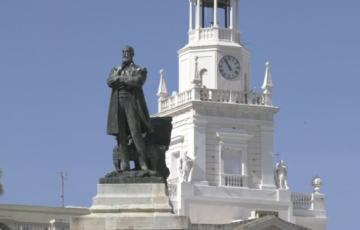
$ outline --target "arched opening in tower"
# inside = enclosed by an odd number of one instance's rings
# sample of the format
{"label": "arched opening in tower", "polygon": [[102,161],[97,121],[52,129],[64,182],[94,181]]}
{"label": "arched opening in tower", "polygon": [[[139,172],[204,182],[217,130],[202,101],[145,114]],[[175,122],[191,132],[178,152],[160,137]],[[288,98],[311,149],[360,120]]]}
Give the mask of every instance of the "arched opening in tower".
{"label": "arched opening in tower", "polygon": [[[211,27],[215,25],[214,20],[215,9],[214,4],[214,0],[201,0],[201,27],[204,28]],[[216,9],[218,17],[217,18],[217,25],[220,27],[228,28],[230,23],[230,16],[231,4],[230,0],[218,0],[217,8]]]}

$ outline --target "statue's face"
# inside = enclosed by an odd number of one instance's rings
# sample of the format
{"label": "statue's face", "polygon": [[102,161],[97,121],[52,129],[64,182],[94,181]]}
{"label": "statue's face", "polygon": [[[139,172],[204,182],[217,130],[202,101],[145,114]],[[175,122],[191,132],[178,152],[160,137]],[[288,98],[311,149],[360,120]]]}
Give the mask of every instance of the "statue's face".
{"label": "statue's face", "polygon": [[123,50],[123,61],[125,62],[129,62],[133,60],[134,52],[132,48],[130,47],[125,47]]}

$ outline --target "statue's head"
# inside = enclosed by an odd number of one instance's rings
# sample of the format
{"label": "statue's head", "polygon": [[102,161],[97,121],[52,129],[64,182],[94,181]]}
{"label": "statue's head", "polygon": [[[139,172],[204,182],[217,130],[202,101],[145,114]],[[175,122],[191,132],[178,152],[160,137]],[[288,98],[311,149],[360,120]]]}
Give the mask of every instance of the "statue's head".
{"label": "statue's head", "polygon": [[130,46],[128,46],[128,45],[124,47],[122,51],[123,54],[122,59],[123,57],[123,62],[131,62],[133,60],[134,54],[134,48]]}

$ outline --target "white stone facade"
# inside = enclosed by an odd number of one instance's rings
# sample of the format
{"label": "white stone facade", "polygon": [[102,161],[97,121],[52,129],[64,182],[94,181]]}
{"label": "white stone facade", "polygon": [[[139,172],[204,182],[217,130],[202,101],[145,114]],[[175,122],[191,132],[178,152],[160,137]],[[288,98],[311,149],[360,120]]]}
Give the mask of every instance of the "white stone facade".
{"label": "white stone facade", "polygon": [[[274,151],[274,117],[279,108],[272,105],[272,90],[273,84],[270,71],[270,64],[266,63],[264,83],[261,87],[263,91],[258,93],[249,90],[251,79],[250,54],[240,42],[239,13],[239,0],[224,1],[220,0],[205,1],[199,0],[189,0],[189,43],[179,50],[179,91],[176,95],[159,97],[159,107],[157,116],[173,116],[172,140],[166,156],[167,165],[170,169],[169,190],[176,214],[189,216],[192,224],[225,224],[240,220],[249,219],[254,211],[272,211],[278,213],[279,218],[289,222],[313,229],[320,230],[326,229],[327,219],[323,193],[306,194],[293,192],[289,189],[277,188],[274,179],[275,156]],[[180,157],[185,153],[193,163],[189,182],[181,179],[179,171]],[[202,14],[206,10],[213,10],[211,25],[206,25]],[[225,56],[231,56],[222,67],[220,61]],[[228,12],[220,16],[217,8],[222,8]],[[238,74],[232,70],[239,64],[241,68]],[[221,25],[220,21],[228,22]]]}

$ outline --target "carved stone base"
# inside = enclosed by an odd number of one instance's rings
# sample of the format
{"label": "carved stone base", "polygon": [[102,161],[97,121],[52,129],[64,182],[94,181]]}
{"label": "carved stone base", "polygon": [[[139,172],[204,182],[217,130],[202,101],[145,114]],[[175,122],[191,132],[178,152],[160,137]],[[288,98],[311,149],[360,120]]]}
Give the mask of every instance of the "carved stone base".
{"label": "carved stone base", "polygon": [[134,184],[139,183],[166,183],[166,181],[163,177],[159,176],[157,172],[150,170],[140,170],[138,171],[132,171],[118,172],[116,171],[109,173],[102,178],[100,178],[99,183],[102,184],[112,184],[127,183],[125,184],[132,183]]}
{"label": "carved stone base", "polygon": [[172,209],[166,190],[165,184],[161,183],[136,183],[134,184],[127,183],[123,184],[98,184],[97,195],[93,199],[93,204],[90,210],[93,213],[105,213],[146,212],[146,213],[153,212],[171,213]]}
{"label": "carved stone base", "polygon": [[119,184],[98,184],[98,190],[97,194],[93,199],[93,204],[90,209],[91,214],[89,215],[72,218],[71,225],[71,230],[96,230],[103,229],[110,230],[133,229],[180,229],[184,230],[190,228],[190,223],[188,217],[182,216],[178,216],[172,213],[172,209],[166,189],[165,183],[121,183]]}

